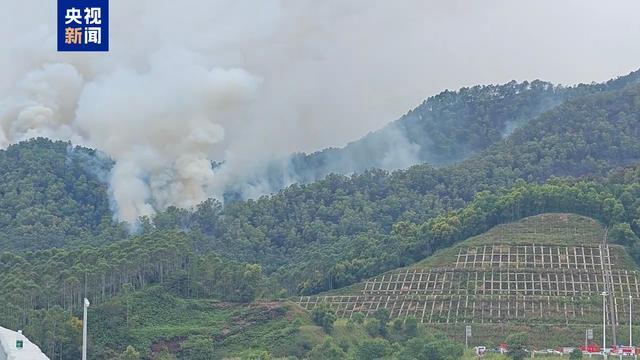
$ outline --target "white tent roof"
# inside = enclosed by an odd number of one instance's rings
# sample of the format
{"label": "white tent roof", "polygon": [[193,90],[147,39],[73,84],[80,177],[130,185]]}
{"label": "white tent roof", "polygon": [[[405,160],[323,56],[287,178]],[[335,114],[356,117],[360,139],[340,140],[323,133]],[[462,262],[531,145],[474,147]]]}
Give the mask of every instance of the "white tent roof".
{"label": "white tent roof", "polygon": [[[47,356],[43,354],[39,347],[31,342],[23,335],[19,334],[17,332],[1,327],[0,328],[0,360],[50,360]],[[19,336],[23,341],[23,349],[16,349],[16,341]]]}

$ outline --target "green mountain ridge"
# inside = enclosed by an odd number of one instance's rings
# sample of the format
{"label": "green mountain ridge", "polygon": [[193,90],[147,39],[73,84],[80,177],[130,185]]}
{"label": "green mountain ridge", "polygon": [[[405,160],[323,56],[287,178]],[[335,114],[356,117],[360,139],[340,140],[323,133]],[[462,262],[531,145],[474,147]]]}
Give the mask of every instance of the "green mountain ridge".
{"label": "green mountain ridge", "polygon": [[499,85],[480,85],[455,91],[447,90],[429,98],[406,114],[386,126],[340,148],[330,148],[308,154],[302,153],[293,155],[288,159],[271,163],[264,169],[235,185],[231,190],[242,193],[242,188],[246,183],[277,191],[293,181],[297,183],[307,183],[321,179],[330,174],[345,174],[360,173],[372,168],[395,170],[423,163],[438,167],[446,166],[466,159],[499,142],[514,131],[544,113],[570,100],[591,94],[623,89],[640,81],[640,70],[602,83],[581,84],[573,86],[561,86],[538,80],[519,83],[514,81]]}
{"label": "green mountain ridge", "polygon": [[[38,139],[17,144],[0,153],[0,166],[5,180],[0,199],[2,209],[0,271],[0,326],[19,328],[53,358],[78,358],[82,296],[92,299],[91,315],[102,319],[92,329],[96,358],[125,358],[125,352],[138,352],[142,358],[196,358],[190,351],[200,351],[201,356],[239,356],[243,358],[272,355],[325,358],[327,353],[338,354],[338,358],[371,358],[370,354],[414,354],[455,345],[431,331],[440,330],[454,338],[462,323],[425,322],[428,327],[396,323],[383,313],[363,322],[336,319],[329,308],[307,313],[292,304],[281,304],[278,300],[336,290],[346,294],[367,279],[373,279],[395,269],[424,266],[443,258],[439,254],[456,255],[465,240],[500,225],[543,213],[573,213],[593,218],[606,227],[611,248],[630,254],[615,259],[626,269],[640,258],[640,127],[640,85],[631,85],[574,98],[539,116],[494,145],[458,164],[437,168],[426,164],[396,171],[371,170],[352,176],[331,175],[314,183],[291,186],[272,196],[224,204],[211,199],[190,210],[171,207],[151,218],[142,219],[140,235],[127,235],[122,224],[113,222],[100,172],[110,167],[108,160],[97,161],[92,149],[72,148],[67,143]],[[549,333],[569,344],[566,330],[555,321]],[[554,250],[564,250],[569,244],[558,238]],[[262,308],[268,315],[271,307],[278,308],[273,317],[261,318]],[[225,340],[237,329],[237,340]],[[288,326],[285,321],[297,319],[296,325]],[[512,329],[526,329],[521,323]]]}
{"label": "green mountain ridge", "polygon": [[[437,169],[429,165],[420,165],[391,173],[375,170],[348,177],[333,175],[310,185],[294,185],[273,196],[231,204],[220,210],[211,231],[203,231],[207,239],[206,247],[237,256],[241,262],[263,257],[265,271],[275,273],[290,291],[314,292],[343,286],[386,269],[403,266],[407,260],[396,257],[398,253],[386,246],[389,242],[402,243],[392,232],[394,224],[401,222],[421,223],[444,212],[465,206],[477,193],[512,187],[519,181],[542,182],[555,176],[602,177],[615,168],[632,164],[640,158],[639,87],[630,87],[626,89],[586,96],[566,103],[534,120],[504,140],[468,160],[448,167]],[[316,272],[299,288],[301,273],[308,273],[309,263]],[[346,277],[337,278],[337,266],[349,269]]]}

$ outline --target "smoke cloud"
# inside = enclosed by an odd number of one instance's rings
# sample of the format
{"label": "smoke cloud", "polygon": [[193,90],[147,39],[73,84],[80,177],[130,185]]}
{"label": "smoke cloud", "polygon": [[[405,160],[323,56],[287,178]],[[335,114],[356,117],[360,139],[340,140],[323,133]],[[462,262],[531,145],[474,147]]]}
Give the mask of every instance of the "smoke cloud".
{"label": "smoke cloud", "polygon": [[[342,145],[386,124],[439,90],[476,84],[540,78],[560,83],[600,81],[636,69],[640,51],[636,44],[640,29],[636,17],[640,4],[632,0],[607,4],[597,1],[538,1],[525,4],[506,1],[389,1],[233,0],[137,1],[111,0],[110,53],[57,53],[55,41],[55,0],[5,1],[0,10],[0,142],[1,147],[39,135],[97,148],[116,160],[108,181],[118,220],[131,221],[169,205],[189,207],[211,196],[220,197],[225,189],[267,162],[297,151],[309,151]],[[392,168],[410,165],[415,149],[403,148],[401,139],[396,143],[398,158],[383,159]],[[211,161],[224,161],[222,165],[212,170]],[[258,186],[253,189],[256,195],[268,190]]]}

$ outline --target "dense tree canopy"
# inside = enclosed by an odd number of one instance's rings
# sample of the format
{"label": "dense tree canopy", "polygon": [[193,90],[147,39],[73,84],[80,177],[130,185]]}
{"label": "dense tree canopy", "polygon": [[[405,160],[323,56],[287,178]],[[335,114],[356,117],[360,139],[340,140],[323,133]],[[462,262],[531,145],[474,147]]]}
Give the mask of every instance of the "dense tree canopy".
{"label": "dense tree canopy", "polygon": [[[156,228],[188,228],[202,234],[197,247],[214,250],[243,262],[256,261],[290,293],[308,293],[343,286],[391,268],[405,265],[415,260],[414,256],[407,257],[403,248],[407,223],[420,224],[448,211],[461,208],[481,192],[495,193],[514,186],[520,181],[536,184],[554,177],[579,177],[602,178],[611,170],[634,163],[640,158],[640,86],[632,86],[623,89],[584,96],[567,102],[533,120],[504,140],[464,162],[438,169],[426,164],[391,173],[380,170],[372,170],[353,176],[330,175],[323,180],[307,185],[294,185],[270,197],[230,203],[224,207],[213,199],[201,204],[192,212],[171,208],[156,217],[153,222]],[[427,245],[417,256],[428,256],[435,247]]]}
{"label": "dense tree canopy", "polygon": [[[163,302],[210,300],[241,304],[260,298],[267,299],[319,292],[348,285],[396,267],[404,266],[501,223],[544,212],[572,212],[596,218],[609,229],[610,240],[625,246],[636,260],[640,259],[640,87],[629,77],[609,83],[560,90],[538,82],[497,87],[464,89],[457,93],[444,93],[426,103],[450,123],[419,123],[431,134],[430,151],[457,154],[449,139],[457,138],[480,152],[462,162],[440,168],[425,164],[392,172],[373,169],[349,176],[332,174],[317,182],[293,185],[273,195],[253,200],[221,202],[210,199],[191,209],[168,208],[151,218],[140,219],[140,234],[128,235],[123,225],[112,221],[105,180],[112,163],[94,151],[44,139],[29,140],[0,152],[0,280],[0,326],[23,328],[50,354],[65,358],[78,357],[81,302],[86,295],[99,308],[105,336],[102,345],[114,340],[113,357],[135,358],[139,348],[127,349],[129,332],[117,329],[138,324],[141,314],[133,315],[132,303],[145,293],[143,301],[161,312]],[[416,324],[389,323],[384,313],[364,321],[356,317],[351,324],[371,338],[350,347],[331,340],[316,344],[295,344],[303,355],[335,357],[347,353],[356,359],[402,352],[413,359],[459,352],[457,346],[440,339],[412,340],[419,332]],[[187,339],[183,356],[204,357],[214,336]],[[321,309],[312,318],[327,333],[334,333],[335,315]],[[503,139],[508,120],[527,123]],[[299,327],[291,326],[279,331],[276,336],[296,338]],[[538,108],[548,100],[554,103],[546,113]],[[492,91],[510,100],[501,102],[489,96]],[[159,351],[172,355],[166,343]]]}
{"label": "dense tree canopy", "polygon": [[[540,80],[518,83],[514,81],[500,85],[475,86],[454,91],[447,90],[427,99],[420,105],[389,125],[341,148],[330,148],[310,154],[297,154],[284,161],[275,161],[264,170],[260,169],[247,183],[277,190],[282,188],[293,180],[299,183],[306,183],[320,179],[331,173],[342,174],[360,173],[370,168],[397,169],[425,162],[437,166],[444,166],[467,158],[493,145],[540,115],[572,99],[591,94],[615,90],[640,82],[640,71],[603,83],[582,84],[570,87],[558,86]],[[245,184],[241,182],[236,188],[240,188]]]}
{"label": "dense tree canopy", "polygon": [[90,243],[94,244],[105,243],[125,236],[124,227],[113,223],[107,194],[106,175],[113,164],[94,150],[79,147],[74,147],[67,143],[38,138],[10,146],[5,150],[0,152],[0,249],[43,249],[71,244]]}

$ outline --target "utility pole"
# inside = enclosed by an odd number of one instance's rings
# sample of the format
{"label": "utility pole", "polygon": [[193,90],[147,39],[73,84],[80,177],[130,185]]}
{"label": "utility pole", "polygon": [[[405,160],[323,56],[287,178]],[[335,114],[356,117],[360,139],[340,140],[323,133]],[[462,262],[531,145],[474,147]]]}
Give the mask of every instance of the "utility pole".
{"label": "utility pole", "polygon": [[593,329],[586,329],[585,332],[585,348],[586,350],[589,344],[589,340],[593,340]]}
{"label": "utility pole", "polygon": [[82,354],[82,360],[87,360],[87,310],[90,304],[89,300],[86,298],[84,298],[83,315],[83,333]]}
{"label": "utility pole", "polygon": [[603,346],[602,348],[603,354],[606,354],[606,309],[605,305],[606,301],[606,296],[607,294],[604,290],[601,295],[602,295],[603,303]]}
{"label": "utility pole", "polygon": [[465,327],[465,348],[468,348],[468,338],[472,336],[472,332],[471,327],[472,326],[468,325],[466,326]]}
{"label": "utility pole", "polygon": [[633,346],[632,339],[632,303],[633,299],[632,295],[629,295],[629,346],[631,347]]}

